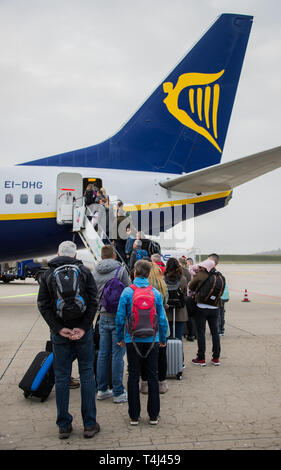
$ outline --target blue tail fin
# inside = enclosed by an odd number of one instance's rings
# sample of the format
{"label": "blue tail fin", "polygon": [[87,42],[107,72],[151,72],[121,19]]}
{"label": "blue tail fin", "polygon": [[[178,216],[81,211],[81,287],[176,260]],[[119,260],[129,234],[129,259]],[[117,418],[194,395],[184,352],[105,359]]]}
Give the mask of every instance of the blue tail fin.
{"label": "blue tail fin", "polygon": [[216,164],[220,162],[248,40],[251,28],[253,17],[235,14],[222,14],[182,60],[119,132],[109,139],[99,144],[82,149],[33,161],[25,164],[34,165],[88,167],[161,172],[178,174],[190,172]]}

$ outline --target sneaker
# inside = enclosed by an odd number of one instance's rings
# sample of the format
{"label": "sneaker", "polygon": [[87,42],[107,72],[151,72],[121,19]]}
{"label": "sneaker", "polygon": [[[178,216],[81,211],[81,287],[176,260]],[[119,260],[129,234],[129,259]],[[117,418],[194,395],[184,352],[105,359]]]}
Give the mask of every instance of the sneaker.
{"label": "sneaker", "polygon": [[71,425],[65,430],[60,428],[59,431],[59,439],[68,439],[72,431],[72,425]]}
{"label": "sneaker", "polygon": [[142,381],[140,387],[140,392],[144,394],[148,394],[148,382],[146,381]]}
{"label": "sneaker", "polygon": [[83,434],[84,438],[91,438],[100,431],[100,426],[97,422],[94,427],[85,427],[84,430]]}
{"label": "sneaker", "polygon": [[213,358],[211,361],[212,364],[216,366],[219,366],[220,365],[220,361],[219,358]]}
{"label": "sneaker", "polygon": [[137,419],[132,419],[130,420],[130,424],[133,426],[137,426],[139,423],[140,419],[139,418]]}
{"label": "sneaker", "polygon": [[196,365],[203,366],[201,367],[206,366],[206,362],[205,359],[199,360],[201,359],[196,358],[194,359],[192,359],[192,363]]}
{"label": "sneaker", "polygon": [[159,393],[162,394],[166,393],[168,390],[168,385],[166,380],[162,381],[160,381],[159,384]]}
{"label": "sneaker", "polygon": [[155,418],[150,418],[149,424],[150,423],[152,425],[157,425],[159,422],[159,417]]}
{"label": "sneaker", "polygon": [[128,401],[127,391],[125,389],[124,391],[121,395],[117,396],[114,396],[113,401],[115,403],[123,403]]}
{"label": "sneaker", "polygon": [[113,391],[108,388],[107,390],[103,392],[104,391],[98,391],[97,395],[97,399],[99,400],[103,400],[109,398],[113,396]]}
{"label": "sneaker", "polygon": [[72,377],[70,377],[69,388],[71,389],[75,389],[80,387],[80,383],[79,379],[76,379]]}

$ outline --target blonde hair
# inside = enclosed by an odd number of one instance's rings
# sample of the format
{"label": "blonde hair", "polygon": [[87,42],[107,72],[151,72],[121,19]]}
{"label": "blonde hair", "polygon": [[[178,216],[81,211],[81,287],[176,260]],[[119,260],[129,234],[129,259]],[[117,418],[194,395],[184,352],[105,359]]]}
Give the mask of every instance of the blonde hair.
{"label": "blonde hair", "polygon": [[161,294],[163,300],[163,302],[167,295],[167,287],[162,275],[162,272],[158,265],[154,263],[151,263],[151,269],[148,278],[149,283],[158,290]]}

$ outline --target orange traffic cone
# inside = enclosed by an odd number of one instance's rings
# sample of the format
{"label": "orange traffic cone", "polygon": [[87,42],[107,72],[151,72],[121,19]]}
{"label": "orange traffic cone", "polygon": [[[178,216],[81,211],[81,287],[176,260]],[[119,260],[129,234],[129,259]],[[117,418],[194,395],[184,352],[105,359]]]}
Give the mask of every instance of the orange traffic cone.
{"label": "orange traffic cone", "polygon": [[244,296],[244,300],[243,298],[242,302],[250,302],[250,299],[249,301],[248,296],[247,289],[245,289]]}

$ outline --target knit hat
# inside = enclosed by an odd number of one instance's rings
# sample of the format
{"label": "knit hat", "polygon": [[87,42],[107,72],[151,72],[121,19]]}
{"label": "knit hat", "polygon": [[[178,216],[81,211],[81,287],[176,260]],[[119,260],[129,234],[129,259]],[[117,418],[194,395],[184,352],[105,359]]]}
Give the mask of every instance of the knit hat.
{"label": "knit hat", "polygon": [[207,259],[197,265],[204,268],[208,271],[209,272],[215,267],[215,263],[214,261],[210,259]]}

